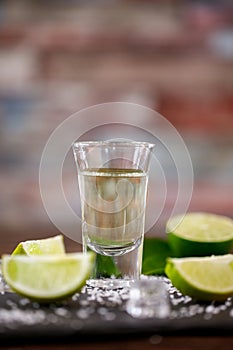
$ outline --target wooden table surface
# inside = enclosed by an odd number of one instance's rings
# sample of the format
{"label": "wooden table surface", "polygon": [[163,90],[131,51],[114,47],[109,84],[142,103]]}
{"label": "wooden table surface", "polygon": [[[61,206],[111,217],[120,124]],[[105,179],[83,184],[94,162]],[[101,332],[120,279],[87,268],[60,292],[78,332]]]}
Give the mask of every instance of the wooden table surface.
{"label": "wooden table surface", "polygon": [[[120,349],[127,350],[149,350],[153,349],[160,350],[197,350],[201,349],[212,350],[233,350],[233,326],[232,328],[232,336],[217,335],[213,334],[203,335],[192,335],[190,336],[186,334],[174,336],[176,335],[153,334],[149,335],[141,334],[137,334],[137,337],[132,335],[121,337],[123,336],[116,337],[115,335],[106,339],[90,339],[80,339],[70,342],[68,340],[62,343],[53,342],[37,344],[30,340],[20,344],[0,343],[0,349],[17,350],[70,350],[74,349],[85,350],[116,350]],[[18,233],[18,234],[1,230],[1,237],[0,254],[5,253],[9,253],[15,246],[18,241],[21,240],[27,239],[29,233]],[[77,250],[77,245],[65,238],[66,247],[68,251],[73,251]],[[50,231],[51,235],[57,233]],[[47,236],[45,232],[43,236]]]}
{"label": "wooden table surface", "polygon": [[45,344],[28,344],[9,346],[2,344],[0,346],[1,349],[14,350],[73,350],[77,349],[82,350],[153,350],[198,350],[202,349],[211,350],[233,350],[233,336],[185,336],[167,336],[153,335],[149,337],[116,339],[105,341],[89,341],[81,342],[77,339],[76,343],[68,344],[70,343],[59,344],[55,343]]}

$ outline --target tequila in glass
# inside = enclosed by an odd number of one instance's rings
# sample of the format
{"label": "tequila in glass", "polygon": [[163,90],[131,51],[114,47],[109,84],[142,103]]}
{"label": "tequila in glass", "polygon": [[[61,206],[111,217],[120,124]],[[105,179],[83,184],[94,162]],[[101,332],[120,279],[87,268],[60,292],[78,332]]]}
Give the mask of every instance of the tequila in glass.
{"label": "tequila in glass", "polygon": [[[148,172],[129,159],[139,157],[138,152],[132,151],[129,157],[129,147],[135,147],[134,143],[125,144],[105,142],[102,146],[102,151],[93,149],[88,151],[96,155],[95,161],[84,162],[84,168],[82,161],[87,158],[83,152],[76,153],[75,152],[80,146],[79,142],[74,149],[76,160],[76,165],[78,162],[78,173],[81,202],[83,251],[91,250],[96,253],[96,261],[93,273],[92,279],[88,281],[89,285],[107,288],[116,288],[127,285],[133,280],[139,279],[141,271],[142,253],[144,233],[146,200],[148,177]],[[102,160],[102,166],[96,167],[86,166],[88,164],[96,163],[98,159],[102,159],[106,153],[111,155],[115,154],[111,160],[106,162]],[[116,156],[114,148],[121,149],[121,158],[118,151]],[[142,144],[136,143],[138,147]],[[136,153],[135,157],[132,156]]]}

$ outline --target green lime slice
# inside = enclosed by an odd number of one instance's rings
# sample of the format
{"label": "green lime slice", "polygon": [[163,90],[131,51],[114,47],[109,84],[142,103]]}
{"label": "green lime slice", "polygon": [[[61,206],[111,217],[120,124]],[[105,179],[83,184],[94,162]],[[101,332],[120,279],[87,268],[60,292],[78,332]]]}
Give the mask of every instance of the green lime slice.
{"label": "green lime slice", "polygon": [[227,254],[220,256],[190,258],[168,258],[165,271],[172,283],[182,294],[191,296],[193,298],[199,300],[224,300],[229,297],[233,296],[233,254]]}
{"label": "green lime slice", "polygon": [[233,240],[233,220],[224,216],[207,213],[189,213],[184,216],[176,216],[170,219],[167,223],[166,228],[168,235],[168,241],[174,257],[206,256],[213,255],[223,255],[228,253],[231,251]]}
{"label": "green lime slice", "polygon": [[65,252],[63,237],[62,235],[56,235],[58,236],[50,237],[45,239],[35,240],[28,240],[24,242],[19,243],[13,252],[12,255],[16,255],[21,254],[30,256],[39,255],[61,254],[64,254]]}
{"label": "green lime slice", "polygon": [[90,252],[85,254],[81,253],[73,253],[57,255],[35,256],[31,257],[24,255],[3,255],[2,260],[2,271],[5,280],[12,290],[28,298],[42,302],[49,302],[65,298],[70,296],[81,289],[92,272],[95,256],[95,254]]}

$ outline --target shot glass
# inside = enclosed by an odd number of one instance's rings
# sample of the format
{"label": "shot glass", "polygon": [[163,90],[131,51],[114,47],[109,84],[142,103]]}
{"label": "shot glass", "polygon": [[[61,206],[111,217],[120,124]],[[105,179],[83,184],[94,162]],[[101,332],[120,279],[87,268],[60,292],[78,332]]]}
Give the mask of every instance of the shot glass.
{"label": "shot glass", "polygon": [[129,286],[129,282],[140,278],[142,259],[147,189],[148,181],[148,173],[151,155],[154,145],[146,142],[103,141],[99,142],[89,141],[91,142],[77,142],[73,144],[73,151],[78,173],[82,218],[82,236],[84,253],[90,250],[96,252],[96,258],[92,277],[88,282],[89,286],[112,289]]}
{"label": "shot glass", "polygon": [[132,284],[130,289],[129,298],[126,304],[126,310],[132,317],[137,318],[154,318],[152,317],[161,318],[165,318],[169,316],[170,308],[169,296],[168,291],[166,284],[162,281],[153,279],[141,279],[143,280],[136,281]]}

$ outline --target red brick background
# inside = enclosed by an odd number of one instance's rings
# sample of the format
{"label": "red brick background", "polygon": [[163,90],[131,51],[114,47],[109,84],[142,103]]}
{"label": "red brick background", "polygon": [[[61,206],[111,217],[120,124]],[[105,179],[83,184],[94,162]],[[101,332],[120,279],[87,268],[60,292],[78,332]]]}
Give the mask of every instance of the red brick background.
{"label": "red brick background", "polygon": [[[41,201],[38,180],[39,162],[44,145],[55,127],[73,113],[85,107],[104,102],[117,101],[135,102],[157,110],[175,126],[185,140],[193,162],[195,181],[190,210],[207,210],[233,216],[233,85],[233,56],[232,7],[229,1],[200,2],[190,1],[122,1],[95,3],[57,1],[47,2],[25,1],[5,1],[0,8],[0,157],[1,170],[0,175],[0,232],[19,232],[19,236],[26,235],[34,236],[45,235],[56,230],[49,220]],[[70,200],[75,203],[76,195],[73,189],[74,168],[69,164],[63,184],[71,194]],[[171,190],[167,199],[167,209],[175,201]],[[160,225],[152,230],[152,234],[165,233]],[[166,220],[166,207],[163,215]]]}

